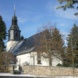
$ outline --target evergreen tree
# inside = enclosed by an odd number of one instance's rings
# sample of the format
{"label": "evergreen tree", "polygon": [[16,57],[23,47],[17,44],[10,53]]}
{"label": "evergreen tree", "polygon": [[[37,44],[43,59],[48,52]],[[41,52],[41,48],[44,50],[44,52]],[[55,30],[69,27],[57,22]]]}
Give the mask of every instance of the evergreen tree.
{"label": "evergreen tree", "polygon": [[20,40],[24,40],[24,37],[22,36],[21,35]]}
{"label": "evergreen tree", "polygon": [[4,50],[5,48],[4,41],[6,38],[6,26],[1,16],[0,17],[0,72],[9,72],[8,67],[10,63],[14,63],[16,60],[14,56],[11,52],[5,52]]}
{"label": "evergreen tree", "polygon": [[67,52],[67,56],[69,63],[68,65],[71,66],[73,66],[73,62],[75,67],[76,66],[78,66],[77,64],[78,62],[78,58],[77,60],[78,56],[78,25],[77,27],[75,23],[73,27],[71,30],[70,34],[68,36],[68,41]]}
{"label": "evergreen tree", "polygon": [[[76,47],[76,44],[78,40],[78,28],[75,23],[73,27],[71,30],[70,34],[68,36],[68,46],[72,47],[70,46],[75,47]],[[71,41],[72,41],[72,42],[71,43]],[[71,44],[72,44],[72,45],[71,46]]]}
{"label": "evergreen tree", "polygon": [[5,47],[4,42],[4,41],[6,38],[6,26],[1,16],[0,17],[0,51],[3,51]]}
{"label": "evergreen tree", "polygon": [[49,65],[53,65],[51,64],[52,62],[52,56],[56,56],[58,59],[62,60],[64,55],[64,43],[61,33],[60,35],[60,31],[56,28],[54,28],[52,29],[51,27],[49,31],[51,36],[50,38],[50,42],[49,40],[48,44],[49,58]]}
{"label": "evergreen tree", "polygon": [[[53,54],[57,55],[58,58],[62,59],[59,57],[63,57],[64,55],[64,43],[61,33],[60,35],[60,31],[56,28],[55,27],[52,33],[51,40],[51,50]],[[53,53],[53,51],[54,51],[54,52]]]}
{"label": "evergreen tree", "polygon": [[60,52],[61,53],[64,46],[64,42],[62,38],[62,36],[57,28],[54,28],[53,32],[52,33],[52,50],[57,50],[59,55]]}

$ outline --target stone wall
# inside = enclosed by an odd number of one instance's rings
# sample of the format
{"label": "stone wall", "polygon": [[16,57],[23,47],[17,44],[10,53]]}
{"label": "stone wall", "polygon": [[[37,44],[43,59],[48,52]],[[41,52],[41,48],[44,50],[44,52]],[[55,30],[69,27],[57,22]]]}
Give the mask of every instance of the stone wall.
{"label": "stone wall", "polygon": [[34,75],[41,76],[72,76],[74,71],[74,75],[77,76],[78,76],[78,69],[75,68],[73,72],[73,68],[69,68],[59,67],[54,67],[44,66],[46,67],[42,66],[25,66],[21,69],[23,69],[23,73],[26,74]]}
{"label": "stone wall", "polygon": [[9,73],[13,73],[13,65],[9,65],[9,68],[8,66]]}

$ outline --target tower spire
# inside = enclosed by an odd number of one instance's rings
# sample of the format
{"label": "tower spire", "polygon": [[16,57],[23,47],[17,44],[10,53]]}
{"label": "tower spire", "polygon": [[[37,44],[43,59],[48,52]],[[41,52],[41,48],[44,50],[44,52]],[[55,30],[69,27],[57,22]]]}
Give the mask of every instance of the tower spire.
{"label": "tower spire", "polygon": [[15,17],[15,12],[16,8],[15,7],[15,3],[14,6],[14,15]]}

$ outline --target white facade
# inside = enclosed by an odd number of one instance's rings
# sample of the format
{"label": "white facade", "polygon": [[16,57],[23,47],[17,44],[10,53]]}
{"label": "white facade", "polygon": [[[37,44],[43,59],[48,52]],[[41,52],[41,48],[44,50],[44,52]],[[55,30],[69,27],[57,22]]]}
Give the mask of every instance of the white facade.
{"label": "white facade", "polygon": [[17,57],[17,64],[20,65],[27,65],[25,64],[31,65],[35,65],[36,64],[34,60],[36,60],[37,56],[36,57],[36,52],[32,53],[34,52],[30,53],[19,55]]}
{"label": "white facade", "polygon": [[13,40],[14,40],[14,30],[10,30],[10,39]]}
{"label": "white facade", "polygon": [[[49,66],[49,58],[44,58],[46,57],[41,56],[41,64],[37,64],[37,52],[32,52],[30,53],[19,55],[17,57],[18,62],[16,63],[19,65],[36,65],[45,66]],[[62,64],[62,60],[59,59],[54,56],[52,58],[52,66],[58,66],[56,65],[60,63],[61,64]]]}
{"label": "white facade", "polygon": [[19,41],[8,41],[6,45],[6,50],[7,52],[15,46],[18,42]]}

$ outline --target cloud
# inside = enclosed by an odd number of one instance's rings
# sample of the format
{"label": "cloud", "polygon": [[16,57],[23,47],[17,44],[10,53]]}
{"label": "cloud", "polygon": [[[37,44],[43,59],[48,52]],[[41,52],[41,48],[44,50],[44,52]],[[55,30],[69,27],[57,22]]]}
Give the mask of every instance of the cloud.
{"label": "cloud", "polygon": [[[61,27],[64,27],[65,25],[64,23],[62,23],[60,24]],[[66,25],[67,26],[67,25]]]}
{"label": "cloud", "polygon": [[63,35],[63,39],[66,46],[67,46],[67,37],[69,33],[64,31],[61,31],[62,35]]}
{"label": "cloud", "polygon": [[30,21],[34,22],[38,22],[44,17],[41,15],[35,15],[37,16],[32,16],[34,17],[30,18]]}
{"label": "cloud", "polygon": [[77,20],[78,19],[74,16],[75,10],[69,10],[65,11],[61,10],[54,10],[55,14],[59,17],[65,18],[73,20]]}
{"label": "cloud", "polygon": [[[30,21],[30,22],[37,22],[40,21],[43,18],[43,15],[38,12],[31,11],[27,10],[25,11],[24,9],[22,12],[20,12],[20,14],[18,13],[19,18],[18,19],[20,23],[23,23],[28,21]],[[21,15],[22,15],[22,16]],[[21,17],[20,17],[21,16]]]}
{"label": "cloud", "polygon": [[44,17],[41,15],[37,15],[35,16],[31,16],[33,17],[27,16],[23,17],[25,16],[21,17],[18,17],[18,19],[19,23],[23,24],[29,21],[32,22],[38,22]]}
{"label": "cloud", "polygon": [[20,23],[22,24],[28,21],[28,19],[23,17],[18,17],[19,24]]}
{"label": "cloud", "polygon": [[54,2],[50,2],[47,4],[47,8],[49,11],[50,12],[54,14],[55,14],[55,16],[68,19],[74,20],[78,20],[78,17],[73,15],[75,14],[74,13],[78,11],[75,9],[68,9],[64,11],[63,9],[55,9],[59,6],[60,6],[58,2],[52,3]]}

